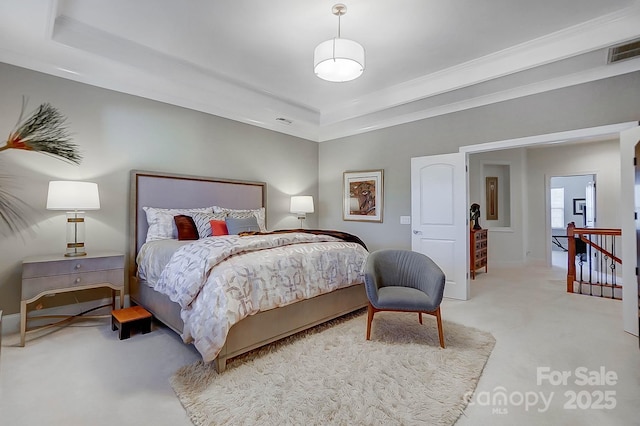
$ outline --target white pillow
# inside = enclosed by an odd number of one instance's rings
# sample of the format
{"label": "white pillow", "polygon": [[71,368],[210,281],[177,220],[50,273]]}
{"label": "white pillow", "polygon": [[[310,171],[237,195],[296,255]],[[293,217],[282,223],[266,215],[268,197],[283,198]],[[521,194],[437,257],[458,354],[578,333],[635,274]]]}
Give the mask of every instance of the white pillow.
{"label": "white pillow", "polygon": [[217,206],[213,206],[213,213],[223,213],[228,217],[241,219],[250,217],[255,216],[259,227],[261,232],[266,232],[265,215],[265,209],[264,207],[257,209],[248,209],[244,210],[240,209],[230,209],[222,207]]}
{"label": "white pillow", "polygon": [[212,213],[213,211],[212,207],[185,209],[171,209],[147,207],[142,207],[146,214],[148,226],[146,242],[167,239],[177,239],[178,237],[177,229],[175,225],[174,216],[179,215],[187,215],[191,216],[197,212],[205,212]]}
{"label": "white pillow", "polygon": [[213,220],[220,220],[224,221],[226,217],[226,214],[222,213],[196,212],[190,215],[193,219],[197,229],[200,238],[203,238],[212,236],[212,229],[210,221]]}

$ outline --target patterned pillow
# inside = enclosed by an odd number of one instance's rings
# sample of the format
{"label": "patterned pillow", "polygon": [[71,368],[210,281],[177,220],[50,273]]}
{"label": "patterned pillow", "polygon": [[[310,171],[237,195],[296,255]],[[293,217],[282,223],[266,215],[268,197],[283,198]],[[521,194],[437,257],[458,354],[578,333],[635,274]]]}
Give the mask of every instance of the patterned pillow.
{"label": "patterned pillow", "polygon": [[208,212],[212,213],[213,209],[211,207],[188,209],[170,209],[147,207],[143,207],[147,217],[148,228],[146,242],[167,239],[178,239],[178,234],[174,219],[174,216],[179,215],[191,215],[195,212]]}
{"label": "patterned pillow", "polygon": [[194,221],[200,238],[203,238],[212,236],[211,220],[218,220],[225,221],[225,214],[220,213],[202,212],[198,212],[191,215]]}
{"label": "patterned pillow", "polygon": [[265,215],[265,209],[264,207],[257,209],[230,209],[222,207],[216,206],[212,206],[214,213],[224,213],[228,217],[241,219],[245,218],[249,218],[255,216],[259,227],[259,231],[266,232]]}
{"label": "patterned pillow", "polygon": [[244,218],[239,218],[227,217],[225,220],[229,235],[236,235],[242,232],[260,231],[257,220],[255,216],[251,216]]}
{"label": "patterned pillow", "polygon": [[178,240],[198,240],[199,236],[196,226],[191,216],[183,215],[178,215],[174,217],[174,219],[178,233]]}

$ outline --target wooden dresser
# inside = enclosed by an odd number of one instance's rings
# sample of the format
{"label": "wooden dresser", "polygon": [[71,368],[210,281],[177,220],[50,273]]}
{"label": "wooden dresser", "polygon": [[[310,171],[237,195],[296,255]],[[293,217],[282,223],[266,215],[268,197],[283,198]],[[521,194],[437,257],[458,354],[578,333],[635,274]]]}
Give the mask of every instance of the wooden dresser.
{"label": "wooden dresser", "polygon": [[477,230],[471,229],[470,234],[470,266],[471,278],[475,280],[476,270],[484,267],[486,272],[488,272],[487,262],[488,240],[488,234],[487,229],[483,229]]}

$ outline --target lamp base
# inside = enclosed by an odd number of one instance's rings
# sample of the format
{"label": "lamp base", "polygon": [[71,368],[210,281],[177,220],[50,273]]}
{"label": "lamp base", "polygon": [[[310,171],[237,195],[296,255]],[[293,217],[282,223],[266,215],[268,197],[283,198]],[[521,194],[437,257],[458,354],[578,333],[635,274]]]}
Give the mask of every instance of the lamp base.
{"label": "lamp base", "polygon": [[71,252],[69,253],[65,253],[64,256],[67,257],[78,257],[85,256],[88,254],[85,252]]}
{"label": "lamp base", "polygon": [[84,211],[72,211],[67,213],[67,233],[66,238],[67,240],[65,257],[77,257],[86,255],[84,239],[85,235],[85,230]]}

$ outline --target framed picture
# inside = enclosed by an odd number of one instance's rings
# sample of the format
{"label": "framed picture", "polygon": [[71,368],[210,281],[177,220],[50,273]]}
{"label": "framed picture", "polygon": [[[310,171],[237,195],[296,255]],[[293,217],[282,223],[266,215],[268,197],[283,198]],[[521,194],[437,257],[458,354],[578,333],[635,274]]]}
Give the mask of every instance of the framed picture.
{"label": "framed picture", "polygon": [[343,220],[350,221],[383,222],[383,170],[370,170],[368,171],[360,171],[344,172],[343,177]]}
{"label": "framed picture", "polygon": [[583,215],[583,213],[586,202],[584,198],[574,198],[573,201],[573,214],[576,215]]}
{"label": "framed picture", "polygon": [[486,220],[498,220],[498,177],[486,177]]}

